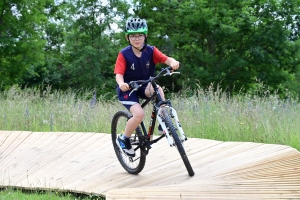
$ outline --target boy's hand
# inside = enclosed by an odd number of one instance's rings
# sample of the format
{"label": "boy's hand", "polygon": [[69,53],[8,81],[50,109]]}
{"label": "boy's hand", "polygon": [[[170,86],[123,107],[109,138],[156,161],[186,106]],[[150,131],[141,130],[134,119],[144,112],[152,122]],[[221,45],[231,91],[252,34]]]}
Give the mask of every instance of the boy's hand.
{"label": "boy's hand", "polygon": [[166,64],[170,66],[170,68],[171,66],[173,70],[176,70],[180,67],[180,63],[176,60],[173,58],[169,57],[167,60]]}
{"label": "boy's hand", "polygon": [[123,82],[123,83],[119,85],[119,88],[124,92],[129,90],[130,88],[128,84]]}

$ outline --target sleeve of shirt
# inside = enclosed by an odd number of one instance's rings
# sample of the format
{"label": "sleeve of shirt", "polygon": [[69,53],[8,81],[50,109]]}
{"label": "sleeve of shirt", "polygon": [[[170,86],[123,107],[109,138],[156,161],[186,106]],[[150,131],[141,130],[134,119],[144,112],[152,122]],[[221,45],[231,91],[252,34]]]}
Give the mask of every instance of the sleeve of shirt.
{"label": "sleeve of shirt", "polygon": [[165,63],[166,59],[167,61],[168,56],[167,56],[160,51],[155,47],[154,46],[153,59],[154,63],[156,64],[161,63]]}
{"label": "sleeve of shirt", "polygon": [[126,68],[126,61],[123,55],[121,54],[123,53],[119,53],[117,58],[114,70],[115,75],[116,74],[120,74],[124,75]]}

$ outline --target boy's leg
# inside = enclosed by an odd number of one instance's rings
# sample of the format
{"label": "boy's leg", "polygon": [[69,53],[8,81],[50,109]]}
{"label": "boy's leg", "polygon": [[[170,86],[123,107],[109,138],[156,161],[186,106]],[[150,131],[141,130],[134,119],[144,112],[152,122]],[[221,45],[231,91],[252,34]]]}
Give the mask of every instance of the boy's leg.
{"label": "boy's leg", "polygon": [[117,87],[118,98],[121,103],[132,113],[133,117],[132,117],[128,120],[123,134],[126,138],[130,138],[131,135],[144,118],[144,111],[139,103],[138,94],[137,92],[133,92],[129,97],[129,95],[131,91],[127,91],[125,92],[121,91],[119,87]]}
{"label": "boy's leg", "polygon": [[144,111],[138,102],[130,107],[130,112],[132,113],[133,117],[132,117],[128,120],[126,125],[124,134],[120,137],[119,135],[116,140],[118,145],[122,150],[125,154],[131,157],[135,157],[135,152],[130,142],[130,136],[141,122],[143,119],[144,115]]}
{"label": "boy's leg", "polygon": [[116,140],[117,144],[122,151],[127,155],[131,157],[135,157],[135,152],[130,142],[130,137],[137,127],[140,124],[144,117],[144,111],[139,103],[137,92],[132,93],[129,97],[129,95],[130,91],[123,92],[118,88],[117,87],[118,97],[119,101],[132,113],[133,117],[132,117],[127,121],[125,129],[123,134],[118,136]]}
{"label": "boy's leg", "polygon": [[139,103],[136,103],[130,107],[130,112],[132,113],[133,117],[130,118],[127,122],[125,129],[124,136],[129,138],[133,132],[134,132],[137,127],[142,121],[144,117],[144,111]]}
{"label": "boy's leg", "polygon": [[[153,88],[151,84],[152,83],[148,83],[147,88],[146,86],[145,93],[146,97],[148,97],[149,98],[154,92]],[[165,99],[163,89],[159,86],[158,87],[159,91],[161,96],[164,101]]]}

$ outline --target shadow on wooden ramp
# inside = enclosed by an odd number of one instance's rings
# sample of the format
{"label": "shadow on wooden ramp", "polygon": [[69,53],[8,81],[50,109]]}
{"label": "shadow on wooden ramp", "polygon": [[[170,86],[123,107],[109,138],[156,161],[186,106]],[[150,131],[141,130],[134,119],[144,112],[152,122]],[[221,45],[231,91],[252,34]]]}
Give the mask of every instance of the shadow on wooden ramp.
{"label": "shadow on wooden ramp", "polygon": [[185,144],[185,148],[195,173],[193,177],[188,176],[187,172],[176,148],[170,148],[166,141],[161,141],[154,145],[147,157],[146,165],[143,171],[138,175],[128,174],[120,165],[115,155],[112,145],[110,135],[101,133],[54,132],[0,131],[0,186],[4,187],[8,186],[27,189],[39,189],[48,190],[53,189],[88,194],[94,194],[104,196],[108,199],[300,199],[300,152],[288,146],[245,142],[223,142],[211,140],[189,138]]}

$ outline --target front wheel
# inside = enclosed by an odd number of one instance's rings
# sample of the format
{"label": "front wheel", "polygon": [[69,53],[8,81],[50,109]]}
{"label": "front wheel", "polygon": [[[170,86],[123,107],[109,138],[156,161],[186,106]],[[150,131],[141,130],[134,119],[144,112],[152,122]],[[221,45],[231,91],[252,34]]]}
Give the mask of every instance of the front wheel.
{"label": "front wheel", "polygon": [[187,170],[189,175],[192,176],[194,175],[194,172],[186,154],[185,150],[181,141],[182,140],[180,140],[175,127],[174,126],[170,118],[170,116],[166,110],[164,108],[163,113],[164,117],[166,126],[169,128],[169,131],[172,136],[176,146],[179,152]]}
{"label": "front wheel", "polygon": [[111,133],[113,146],[117,157],[119,161],[123,167],[126,171],[132,174],[137,174],[142,171],[145,165],[146,159],[145,150],[145,146],[141,145],[140,145],[142,141],[141,141],[143,136],[140,127],[137,127],[137,128],[133,134],[132,134],[130,139],[132,147],[136,150],[135,151],[136,156],[134,157],[130,157],[125,154],[119,147],[116,142],[117,136],[119,134],[124,132],[127,122],[132,116],[129,112],[123,111],[118,111],[113,117],[111,127]]}

